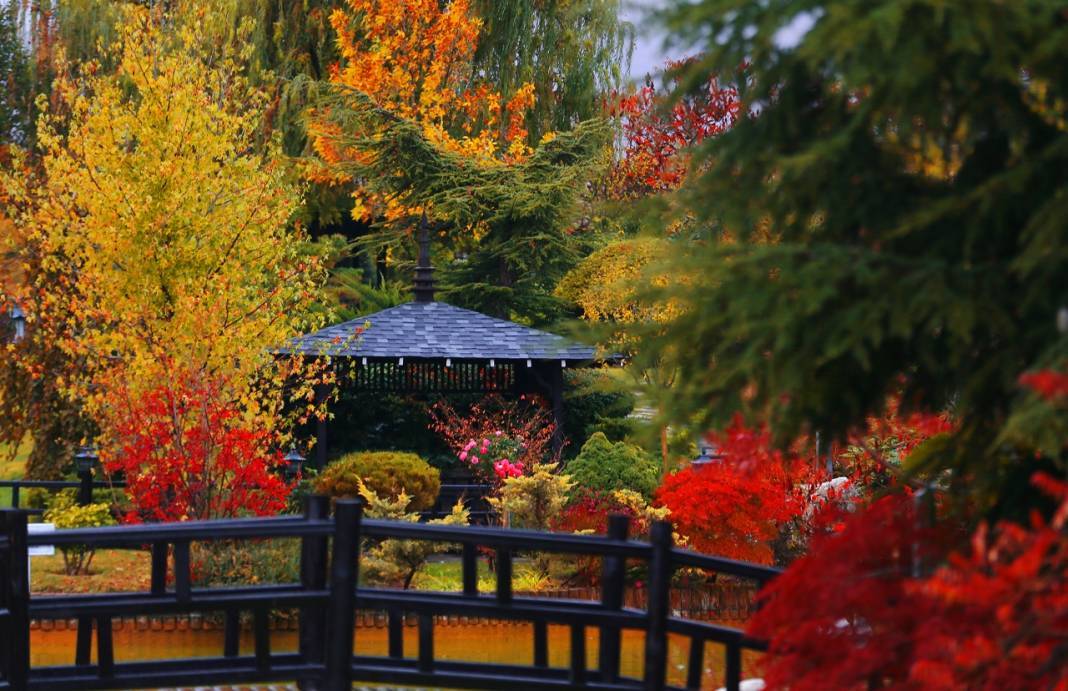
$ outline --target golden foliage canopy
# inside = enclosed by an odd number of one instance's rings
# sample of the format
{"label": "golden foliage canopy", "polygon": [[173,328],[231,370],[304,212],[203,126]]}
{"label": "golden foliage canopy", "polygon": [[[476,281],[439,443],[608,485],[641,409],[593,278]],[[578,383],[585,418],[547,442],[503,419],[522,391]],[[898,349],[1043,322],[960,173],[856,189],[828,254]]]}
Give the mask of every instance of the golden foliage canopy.
{"label": "golden foliage canopy", "polygon": [[[66,309],[78,323],[62,346],[86,365],[65,385],[91,409],[101,406],[110,382],[120,381],[132,393],[167,380],[172,370],[198,371],[241,383],[234,395],[249,413],[258,409],[246,389],[269,360],[267,348],[282,342],[305,325],[306,312],[322,275],[316,258],[302,255],[299,235],[288,223],[300,200],[300,190],[282,166],[276,146],[258,141],[266,97],[245,79],[249,43],[241,41],[247,25],[229,42],[217,41],[201,10],[192,6],[165,17],[139,7],[129,10],[111,54],[116,70],[106,74],[98,62],[59,66],[52,107],[43,103],[38,128],[41,176],[30,185],[19,175],[6,176],[4,186],[15,201],[13,219],[44,256],[45,276],[58,275],[76,291],[62,291],[42,279],[25,288],[41,297],[35,319],[46,320]],[[49,302],[49,293],[64,297]]]}

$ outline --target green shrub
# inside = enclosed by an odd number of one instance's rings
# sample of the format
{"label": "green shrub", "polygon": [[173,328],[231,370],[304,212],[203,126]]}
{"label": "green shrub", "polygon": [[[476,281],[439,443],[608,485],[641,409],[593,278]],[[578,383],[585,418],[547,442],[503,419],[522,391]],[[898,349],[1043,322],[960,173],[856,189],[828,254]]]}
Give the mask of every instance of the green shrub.
{"label": "green shrub", "polygon": [[622,490],[633,490],[648,499],[659,484],[660,468],[652,456],[636,446],[623,442],[611,443],[603,433],[597,432],[592,435],[583,446],[577,457],[568,463],[566,470],[577,488],[607,492]]}
{"label": "green shrub", "polygon": [[[77,504],[75,490],[65,490],[52,496],[48,507],[43,516],[44,521],[55,525],[57,530],[97,527],[116,524],[108,503],[95,503],[82,506]],[[87,575],[96,549],[80,545],[61,546],[66,575]]]}
{"label": "green shrub", "polygon": [[635,408],[636,398],[625,380],[621,380],[604,370],[582,369],[567,369],[567,386],[565,393],[565,416],[564,431],[571,443],[565,451],[565,456],[572,457],[577,453],[576,448],[580,442],[597,432],[603,432],[611,441],[619,441],[633,434],[638,426],[637,421],[628,417]]}
{"label": "green shrub", "polygon": [[[388,540],[365,542],[361,559],[361,576],[369,583],[409,588],[415,575],[432,554],[443,552],[453,547],[447,543],[413,540],[386,539]],[[413,523],[419,521],[419,514],[409,510],[410,498],[403,490],[395,500],[381,497],[364,484],[359,491],[366,502],[365,516]],[[443,518],[429,521],[431,525],[468,525],[469,513],[461,498],[453,507],[451,513]]]}
{"label": "green shrub", "polygon": [[366,451],[348,454],[331,464],[320,474],[315,484],[316,491],[334,498],[355,498],[360,496],[359,483],[361,479],[373,491],[380,496],[395,499],[403,492],[412,498],[408,508],[417,512],[431,508],[435,502],[440,488],[440,472],[414,453],[390,451]]}

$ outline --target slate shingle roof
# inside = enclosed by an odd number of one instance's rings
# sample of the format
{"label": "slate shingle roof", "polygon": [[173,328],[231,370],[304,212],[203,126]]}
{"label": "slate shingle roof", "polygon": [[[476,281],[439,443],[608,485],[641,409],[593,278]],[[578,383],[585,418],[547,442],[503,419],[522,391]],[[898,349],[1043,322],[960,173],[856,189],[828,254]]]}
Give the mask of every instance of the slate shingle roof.
{"label": "slate shingle roof", "polygon": [[[325,354],[344,357],[395,358],[399,357],[518,360],[559,359],[580,362],[595,359],[595,349],[555,335],[440,302],[410,302],[317,331],[294,339],[278,352],[312,355]],[[367,327],[357,340],[352,337],[356,330],[367,323]]]}

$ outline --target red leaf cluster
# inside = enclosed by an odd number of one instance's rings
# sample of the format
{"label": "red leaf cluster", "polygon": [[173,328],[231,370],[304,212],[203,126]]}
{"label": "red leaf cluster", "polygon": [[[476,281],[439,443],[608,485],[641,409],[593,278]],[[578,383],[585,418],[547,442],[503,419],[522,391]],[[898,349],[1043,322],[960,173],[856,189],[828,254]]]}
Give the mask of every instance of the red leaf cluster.
{"label": "red leaf cluster", "polygon": [[[611,191],[618,198],[633,198],[675,189],[681,185],[690,164],[689,149],[709,137],[714,136],[733,126],[739,114],[741,104],[735,87],[723,87],[714,78],[698,94],[690,94],[672,103],[672,93],[679,84],[671,78],[666,88],[658,90],[651,80],[635,92],[614,95],[607,109],[610,115],[621,119],[621,156],[611,175]],[[685,66],[683,62],[669,62],[665,71],[670,76]]]}
{"label": "red leaf cluster", "polygon": [[1025,373],[1019,377],[1019,383],[1023,386],[1033,390],[1044,399],[1051,401],[1060,397],[1068,396],[1068,373],[1058,372],[1051,370],[1041,370],[1036,372]]}
{"label": "red leaf cluster", "polygon": [[910,667],[910,678],[917,688],[934,689],[1068,689],[1068,484],[1038,473],[1033,480],[1045,492],[1060,499],[1060,506],[1050,522],[1033,515],[1030,527],[1007,522],[999,525],[993,535],[984,527],[974,534],[970,555],[955,556],[930,579],[909,585],[911,595],[928,600],[935,615],[922,622],[917,632],[917,654]]}
{"label": "red leaf cluster", "polygon": [[198,520],[275,514],[284,509],[291,488],[275,472],[282,462],[281,453],[269,451],[273,439],[261,428],[250,424],[227,398],[224,382],[194,373],[176,373],[173,380],[137,397],[117,388],[111,399],[114,420],[103,461],[108,473],[124,472],[127,493],[134,508],[125,516],[129,522]]}
{"label": "red leaf cluster", "polygon": [[694,549],[731,558],[764,563],[773,562],[773,544],[785,524],[805,513],[808,493],[805,488],[812,486],[811,464],[804,462],[796,456],[773,448],[768,431],[748,428],[738,418],[721,434],[710,435],[723,458],[700,467],[692,466],[668,475],[656,493],[655,502],[670,509],[672,523]]}
{"label": "red leaf cluster", "polygon": [[[1060,508],[1049,522],[1034,515],[1029,526],[1003,522],[992,531],[984,526],[975,533],[969,550],[945,559],[961,535],[943,523],[937,530],[919,528],[911,499],[906,493],[883,497],[855,516],[844,518],[840,532],[815,537],[809,554],[797,561],[761,594],[764,606],[750,623],[750,634],[771,640],[764,676],[770,688],[810,689],[849,688],[1033,690],[1068,688],[1068,485],[1038,474],[1035,483],[1060,499]],[[932,576],[924,576],[923,564],[945,562]]]}

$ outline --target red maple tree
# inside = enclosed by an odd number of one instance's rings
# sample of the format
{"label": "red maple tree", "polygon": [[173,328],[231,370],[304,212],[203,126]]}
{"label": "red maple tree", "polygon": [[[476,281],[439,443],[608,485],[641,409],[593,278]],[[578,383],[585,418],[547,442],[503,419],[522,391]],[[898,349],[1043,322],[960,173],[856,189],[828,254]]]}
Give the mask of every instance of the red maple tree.
{"label": "red maple tree", "polygon": [[767,428],[751,429],[738,418],[723,432],[709,435],[722,458],[700,467],[691,466],[666,476],[655,496],[656,504],[670,508],[672,523],[694,549],[731,558],[770,564],[774,556],[773,545],[786,524],[804,513],[813,478],[811,463],[804,462],[795,454],[773,448]]}
{"label": "red maple tree", "polygon": [[270,450],[273,441],[265,430],[249,425],[236,407],[224,396],[225,383],[204,374],[176,373],[173,380],[137,397],[119,389],[110,397],[116,421],[112,436],[101,457],[107,473],[124,473],[127,493],[133,507],[125,517],[128,522],[197,520],[275,514],[284,509],[291,488],[276,472],[283,462],[279,452]]}
{"label": "red maple tree", "polygon": [[[771,641],[764,672],[768,688],[812,689],[851,688],[1026,690],[1068,688],[1068,528],[1068,483],[1037,471],[1032,482],[1058,506],[1047,518],[1033,511],[1028,524],[1002,521],[992,526],[983,522],[967,541],[965,531],[945,517],[925,526],[907,490],[882,497],[854,515],[838,515],[840,530],[815,536],[808,554],[798,560],[760,594],[764,605],[750,623],[749,633]],[[1052,405],[1063,405],[1068,391],[1068,378],[1050,370],[1022,376],[1021,385],[1032,389]]]}
{"label": "red maple tree", "polygon": [[677,76],[689,61],[674,61],[666,63],[665,84],[659,88],[649,78],[642,87],[631,92],[613,94],[607,105],[609,115],[621,119],[620,157],[611,171],[609,189],[613,198],[630,199],[675,189],[680,186],[689,168],[691,147],[730,128],[740,115],[740,102],[736,88],[722,85],[714,79],[698,92],[674,99],[673,94],[679,86]]}

